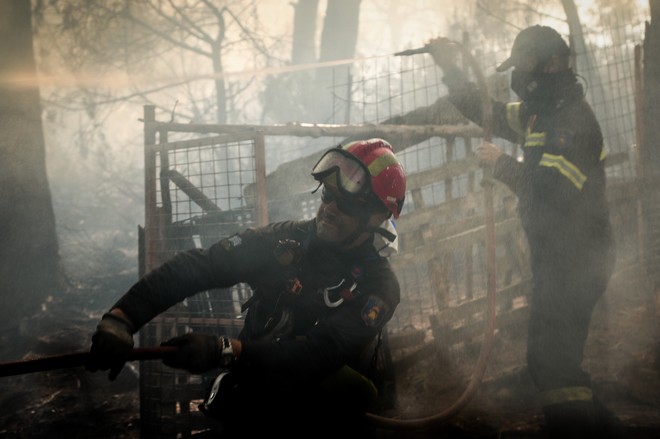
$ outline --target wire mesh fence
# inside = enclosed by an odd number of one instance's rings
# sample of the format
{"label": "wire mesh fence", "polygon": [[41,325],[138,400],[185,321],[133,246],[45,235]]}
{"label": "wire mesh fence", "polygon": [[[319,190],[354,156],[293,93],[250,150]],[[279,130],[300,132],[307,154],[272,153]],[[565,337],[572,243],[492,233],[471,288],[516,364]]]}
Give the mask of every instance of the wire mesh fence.
{"label": "wire mesh fence", "polygon": [[[157,155],[156,165],[147,175],[147,179],[158,179],[155,199],[158,203],[147,207],[156,218],[153,248],[156,253],[152,259],[153,266],[165,261],[180,251],[196,248],[206,248],[218,240],[258,224],[256,193],[245,197],[244,186],[257,182],[257,138],[243,135],[231,137],[219,136],[202,139],[159,143],[159,151],[151,150],[148,154]],[[196,376],[165,367],[161,364],[142,362],[140,372],[141,427],[144,437],[176,437],[187,436],[209,424],[197,407],[203,400],[206,389],[216,376],[210,375]],[[228,288],[201,292],[172,307],[158,316],[140,331],[140,343],[146,346],[154,346],[169,338],[189,332],[200,332],[237,337],[243,324],[241,305],[251,297],[252,291],[246,284],[239,284]],[[170,139],[166,134],[161,140]]]}
{"label": "wire mesh fence", "polygon": [[[387,330],[393,336],[419,332],[418,345],[434,346],[442,342],[457,362],[470,362],[475,353],[467,347],[479,345],[479,336],[485,317],[486,274],[482,174],[473,157],[473,149],[481,140],[480,133],[442,100],[446,92],[440,70],[425,56],[373,58],[335,72],[332,89],[332,121],[338,129],[327,128],[323,133],[294,127],[269,131],[269,126],[245,127],[243,135],[209,139],[199,133],[224,133],[228,127],[217,126],[187,133],[178,127],[180,140],[172,141],[167,123],[158,125],[163,146],[153,150],[155,167],[146,169],[147,187],[152,187],[151,221],[145,232],[145,252],[156,249],[150,266],[183,249],[206,246],[237,231],[259,224],[259,197],[266,197],[267,218],[271,221],[314,217],[319,199],[291,168],[279,169],[282,164],[309,166],[309,157],[349,137],[379,135],[386,131],[407,171],[409,182],[406,205],[398,223],[400,250],[391,260],[401,284],[402,300]],[[641,24],[620,19],[584,36],[588,50],[575,56],[589,60],[578,64],[578,72],[585,78],[587,95],[601,122],[606,141],[614,223],[622,253],[620,265],[638,260],[637,201],[625,194],[636,175],[633,50],[642,37]],[[141,370],[141,415],[145,437],[184,437],[204,427],[205,421],[196,408],[210,377],[195,377],[145,362]],[[498,308],[501,328],[518,327],[524,321],[529,274],[525,243],[515,211],[515,199],[506,188],[497,186],[495,193]],[[162,314],[141,333],[141,342],[148,345],[190,330],[236,335],[242,326],[241,306],[251,293],[244,284],[229,289],[201,293]],[[507,56],[501,43],[481,42],[472,46],[488,75],[492,95],[513,100],[506,75],[493,75],[494,66]],[[434,131],[395,125],[400,115],[426,107],[435,109]],[[261,174],[255,129],[265,133],[265,157],[272,158],[268,175],[278,186],[267,185],[263,194],[255,190]],[[520,155],[516,145],[498,139],[494,140],[513,156]],[[277,152],[282,145],[300,145],[299,149],[287,149],[286,159]],[[455,130],[437,128],[441,125],[453,126]],[[398,359],[405,363],[406,351]]]}

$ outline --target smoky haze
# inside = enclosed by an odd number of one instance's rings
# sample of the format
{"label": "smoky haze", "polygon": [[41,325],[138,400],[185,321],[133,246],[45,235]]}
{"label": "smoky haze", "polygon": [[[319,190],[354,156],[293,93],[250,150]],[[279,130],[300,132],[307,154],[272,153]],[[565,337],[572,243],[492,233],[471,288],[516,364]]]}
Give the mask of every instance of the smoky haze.
{"label": "smoky haze", "polygon": [[[416,245],[436,246],[427,259],[408,265],[403,258],[394,261],[405,295],[390,326],[393,359],[398,366],[396,415],[407,419],[430,415],[456,401],[470,378],[480,351],[486,275],[483,244],[439,254],[457,236],[483,226],[483,203],[479,170],[452,174],[437,169],[470,159],[480,133],[447,102],[441,71],[426,53],[397,57],[394,52],[423,47],[430,38],[444,35],[470,45],[487,77],[491,95],[504,100],[514,99],[507,74],[495,74],[495,66],[507,57],[516,32],[532,23],[552,25],[566,38],[572,31],[559,1],[522,1],[513,9],[507,2],[410,0],[345,2],[345,8],[333,11],[330,1],[265,2],[229,0],[221,10],[184,0],[171,3],[177,8],[143,0],[120,6],[108,1],[68,2],[33,2],[32,18],[37,72],[17,72],[0,78],[3,87],[39,87],[47,170],[65,283],[44,296],[2,339],[0,362],[32,355],[47,355],[86,350],[97,319],[138,279],[140,227],[145,225],[144,105],[155,105],[157,121],[193,126],[216,124],[232,127],[291,127],[289,133],[266,134],[266,180],[272,220],[313,216],[314,210],[276,210],[288,200],[306,197],[316,188],[308,172],[321,151],[348,138],[376,135],[388,138],[399,153],[408,174],[427,183],[408,195],[400,227],[414,231],[402,236],[402,251],[414,255]],[[657,302],[642,264],[644,245],[637,206],[622,189],[611,194],[618,247],[617,276],[596,309],[584,362],[607,397],[630,419],[640,419],[660,408],[658,367],[653,359],[658,345]],[[581,23],[576,65],[590,102],[603,127],[609,158],[608,185],[624,188],[638,176],[638,126],[635,119],[634,46],[642,42],[650,10],[645,1],[577,2]],[[11,415],[13,400],[25,401],[24,392],[31,388],[39,398],[26,404],[35,412],[45,414],[43,423],[28,426],[24,417],[0,426],[0,433],[42,433],[55,424],[78,433],[92,427],[79,420],[60,423],[52,406],[67,396],[84,419],[94,406],[117,411],[117,425],[105,424],[109,437],[138,437],[137,364],[125,370],[114,388],[100,378],[77,370],[74,375],[24,376],[0,393],[0,405]],[[512,324],[499,330],[478,400],[462,416],[471,421],[479,417],[507,429],[516,422],[534,424],[538,409],[525,371],[525,296],[511,296]],[[516,213],[507,207],[512,195],[500,187],[497,200],[498,218],[512,228],[510,247],[498,250],[517,255],[498,264],[498,286],[506,293],[529,282],[526,242],[516,227]],[[447,344],[427,355],[440,326],[460,325],[475,318],[476,340]],[[245,206],[256,189],[254,180],[236,178],[242,194],[216,200],[222,212]],[[361,129],[309,132],[299,124],[352,125]],[[435,117],[401,120],[402,115],[432,106]],[[169,132],[168,141],[181,141],[204,136],[181,130]],[[473,300],[482,299],[473,315],[458,317]],[[519,154],[515,146],[497,138],[494,142],[512,154]],[[622,395],[630,395],[647,409],[629,403]],[[433,132],[409,128],[450,126]],[[474,272],[474,285],[465,279]],[[408,340],[403,348],[395,343]]]}

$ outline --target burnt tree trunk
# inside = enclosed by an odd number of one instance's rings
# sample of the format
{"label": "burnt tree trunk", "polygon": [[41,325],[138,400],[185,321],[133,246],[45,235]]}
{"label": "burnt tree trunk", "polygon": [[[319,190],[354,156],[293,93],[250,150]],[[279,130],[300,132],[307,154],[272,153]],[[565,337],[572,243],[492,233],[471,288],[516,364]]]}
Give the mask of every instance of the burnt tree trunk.
{"label": "burnt tree trunk", "polygon": [[291,60],[292,64],[306,64],[315,62],[315,48],[316,20],[318,9],[318,0],[299,0],[294,6],[294,24]]}
{"label": "burnt tree trunk", "polygon": [[[355,51],[357,42],[359,22],[360,0],[335,0],[327,3],[327,7],[321,37],[319,61],[322,63],[331,61],[351,59],[355,56]],[[349,115],[347,111],[350,107],[351,78],[350,74],[351,64],[322,68],[317,71],[316,83],[320,93],[317,121],[321,123],[329,122],[342,123],[348,123]],[[339,101],[343,105],[336,105]]]}
{"label": "burnt tree trunk", "polygon": [[660,195],[657,189],[660,182],[660,126],[657,122],[660,118],[660,24],[660,0],[650,0],[651,21],[647,23],[643,47],[643,73],[642,77],[643,89],[642,96],[643,100],[642,109],[643,113],[641,118],[643,130],[642,137],[644,144],[639,146],[642,154],[641,166],[643,166],[642,175],[645,179],[640,186],[642,192],[646,225],[646,253],[649,274],[655,291],[656,315],[660,312],[660,240]]}
{"label": "burnt tree trunk", "polygon": [[[45,148],[42,127],[40,101],[32,39],[30,2],[23,0],[5,0],[0,3],[0,75],[4,80],[0,82],[0,186],[0,298],[0,328],[17,327],[21,318],[29,315],[39,308],[44,300],[58,290],[60,273],[55,221],[45,163]],[[22,79],[15,82],[11,78]]]}

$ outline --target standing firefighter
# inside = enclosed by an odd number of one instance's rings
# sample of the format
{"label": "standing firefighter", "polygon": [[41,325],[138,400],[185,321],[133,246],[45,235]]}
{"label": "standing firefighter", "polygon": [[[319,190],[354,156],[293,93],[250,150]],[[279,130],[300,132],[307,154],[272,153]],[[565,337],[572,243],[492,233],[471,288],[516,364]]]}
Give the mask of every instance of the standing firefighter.
{"label": "standing firefighter", "polygon": [[[523,160],[519,161],[487,141],[477,148],[477,157],[481,163],[492,167],[494,177],[507,185],[518,196],[518,211],[529,243],[533,280],[527,350],[528,371],[539,390],[547,428],[552,438],[603,437],[613,431],[610,424],[617,421],[594,397],[589,374],[581,368],[592,312],[596,303],[606,290],[613,268],[615,256],[605,188],[606,184],[604,165],[605,151],[600,127],[570,66],[570,49],[562,37],[551,27],[535,25],[521,31],[515,39],[510,57],[497,68],[500,73],[512,68],[511,87],[522,101],[509,103],[493,102],[494,132],[496,136],[522,144]],[[463,73],[452,61],[457,48],[445,38],[429,41],[428,48],[436,63],[443,69],[450,100],[465,116],[479,124],[482,120],[481,101],[475,84],[468,82]]]}
{"label": "standing firefighter", "polygon": [[315,219],[283,222],[245,231],[222,240],[205,250],[196,249],[180,253],[142,278],[103,316],[92,338],[90,370],[110,370],[110,379],[114,379],[122,368],[133,345],[133,334],[157,315],[182,300],[201,291],[247,283],[253,288],[243,329],[237,339],[193,332],[178,336],[162,343],[177,348],[176,353],[163,360],[166,365],[199,374],[220,368],[219,393],[201,406],[206,413],[221,420],[224,434],[248,437],[260,431],[278,432],[296,436],[317,437],[355,430],[364,420],[364,413],[374,408],[377,390],[359,366],[363,355],[392,316],[400,300],[399,282],[381,251],[386,243],[380,235],[395,239],[393,231],[380,226],[399,216],[405,196],[405,174],[389,143],[379,139],[369,139],[330,149],[321,158],[311,172],[321,188],[321,203]]}

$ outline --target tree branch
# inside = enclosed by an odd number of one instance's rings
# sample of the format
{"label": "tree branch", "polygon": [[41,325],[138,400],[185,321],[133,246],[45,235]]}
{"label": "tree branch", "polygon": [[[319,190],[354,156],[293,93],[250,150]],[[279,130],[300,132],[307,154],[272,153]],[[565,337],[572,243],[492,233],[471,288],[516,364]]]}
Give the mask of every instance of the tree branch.
{"label": "tree branch", "polygon": [[162,32],[154,27],[132,15],[129,10],[126,16],[128,19],[152,33],[171,43],[175,46],[198,54],[205,57],[209,58],[213,57],[212,56],[211,52],[207,52],[203,50],[198,48],[184,43],[179,40],[172,37],[169,34]]}

